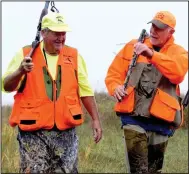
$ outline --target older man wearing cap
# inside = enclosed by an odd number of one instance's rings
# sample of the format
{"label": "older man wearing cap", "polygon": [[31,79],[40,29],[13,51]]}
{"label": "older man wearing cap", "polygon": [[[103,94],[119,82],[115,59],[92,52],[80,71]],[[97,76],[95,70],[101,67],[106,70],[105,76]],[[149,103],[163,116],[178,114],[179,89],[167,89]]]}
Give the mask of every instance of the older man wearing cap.
{"label": "older man wearing cap", "polygon": [[27,56],[31,49],[31,46],[25,46],[17,53],[10,63],[7,71],[3,77],[3,90],[8,92],[17,91],[14,97],[14,103],[10,117],[9,122],[11,126],[18,126],[18,134],[17,139],[19,143],[19,147],[21,160],[20,173],[77,173],[78,139],[75,128],[83,123],[82,108],[80,99],[91,116],[92,120],[92,125],[94,140],[97,144],[100,140],[102,135],[102,131],[96,104],[94,97],[94,93],[88,81],[86,66],[83,59],[76,49],[65,45],[66,33],[71,30],[66,23],[64,17],[58,13],[50,13],[42,18],[42,29],[41,34],[43,38],[33,55],[32,58]]}
{"label": "older man wearing cap", "polygon": [[[163,166],[164,153],[166,149],[168,141],[168,137],[173,135],[174,130],[180,126],[182,122],[182,108],[179,96],[180,96],[179,85],[183,80],[188,68],[188,53],[184,48],[174,43],[174,39],[173,34],[175,30],[176,20],[172,13],[166,11],[159,11],[149,23],[151,23],[150,36],[145,38],[144,43],[137,42],[137,39],[132,40],[126,44],[116,56],[109,68],[106,76],[105,81],[109,94],[117,99],[117,102],[114,109],[119,117],[120,116],[124,133],[124,137],[126,148],[126,158],[128,162],[128,172],[135,173],[160,173]],[[138,55],[137,64],[133,69],[130,78],[127,88],[125,90],[123,85],[133,53],[134,52]]]}

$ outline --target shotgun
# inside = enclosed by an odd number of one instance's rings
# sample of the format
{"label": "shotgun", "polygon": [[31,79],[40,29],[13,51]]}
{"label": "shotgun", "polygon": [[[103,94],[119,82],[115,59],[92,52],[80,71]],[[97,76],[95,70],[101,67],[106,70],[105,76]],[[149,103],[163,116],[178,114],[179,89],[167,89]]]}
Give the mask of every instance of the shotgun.
{"label": "shotgun", "polygon": [[[124,83],[124,89],[126,89],[127,88],[131,73],[132,73],[132,68],[136,66],[136,64],[138,57],[136,53],[134,51],[134,54],[128,69],[127,75]],[[141,32],[140,37],[139,35],[138,42],[139,42],[143,43],[145,38],[147,35],[147,33],[145,29],[144,28]]]}
{"label": "shotgun", "polygon": [[188,90],[182,102],[183,108],[187,107],[189,103],[189,90]]}
{"label": "shotgun", "polygon": [[[137,66],[136,65],[137,59],[138,59],[138,55],[134,52],[133,57],[129,65],[128,71],[123,85],[124,86],[124,90],[127,88],[129,81],[132,71],[133,67]],[[144,28],[141,32],[140,37],[139,35],[138,42],[139,42],[143,43],[145,39],[145,38],[148,34]],[[121,100],[118,101],[121,102],[122,98]]]}
{"label": "shotgun", "polygon": [[29,53],[28,56],[31,57],[32,57],[33,54],[35,50],[39,44],[40,42],[40,36],[41,26],[42,18],[48,13],[48,9],[50,1],[46,1],[45,4],[45,6],[42,11],[40,17],[37,28],[37,31],[35,39],[32,43],[32,48]]}

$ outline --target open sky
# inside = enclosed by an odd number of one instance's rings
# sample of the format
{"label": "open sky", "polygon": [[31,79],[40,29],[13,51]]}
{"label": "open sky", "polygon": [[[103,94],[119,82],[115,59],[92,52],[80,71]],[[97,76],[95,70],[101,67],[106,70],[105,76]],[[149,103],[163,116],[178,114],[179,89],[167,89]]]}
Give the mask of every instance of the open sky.
{"label": "open sky", "polygon": [[[188,51],[188,2],[55,2],[56,6],[65,17],[73,32],[67,33],[67,39],[66,44],[75,47],[84,58],[86,62],[88,70],[89,80],[94,90],[99,91],[107,91],[104,82],[107,70],[115,55],[124,45],[124,44],[134,38],[138,38],[142,29],[145,28],[148,32],[150,28],[150,24],[146,24],[154,17],[155,13],[161,10],[166,10],[171,12],[175,15],[177,22],[175,35],[175,42],[183,46]],[[4,73],[10,61],[19,49],[25,45],[31,44],[35,37],[37,26],[41,12],[46,2],[2,2],[2,73]],[[3,104],[12,103],[14,93],[10,94],[2,94],[2,100]],[[188,73],[181,85],[182,94],[186,92],[188,88]]]}

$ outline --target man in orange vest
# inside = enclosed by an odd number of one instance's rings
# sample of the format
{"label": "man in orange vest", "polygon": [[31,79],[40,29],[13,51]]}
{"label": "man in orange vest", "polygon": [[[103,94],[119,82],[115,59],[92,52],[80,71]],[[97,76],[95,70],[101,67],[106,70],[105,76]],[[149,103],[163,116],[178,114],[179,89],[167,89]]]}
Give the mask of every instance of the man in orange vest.
{"label": "man in orange vest", "polygon": [[76,49],[69,46],[65,45],[66,36],[66,32],[70,31],[69,27],[65,22],[64,17],[59,13],[49,13],[43,17],[41,34],[43,38],[33,55],[32,58],[27,56],[31,49],[31,46],[25,46],[17,53],[10,63],[7,71],[3,77],[3,83],[4,91],[10,92],[17,91],[14,97],[14,103],[10,117],[9,122],[11,126],[18,126],[18,139],[21,160],[20,173],[52,173],[56,172],[61,173],[77,173],[78,138],[75,127],[83,123],[82,109],[80,99],[92,118],[92,125],[94,140],[97,144],[102,136],[102,131],[93,91],[89,83],[87,76],[87,71],[85,62]]}
{"label": "man in orange vest", "polygon": [[[125,45],[117,55],[109,67],[105,81],[109,94],[114,97],[118,101],[115,106],[116,115],[120,116],[124,133],[126,149],[126,157],[129,164],[128,167],[128,171],[132,173],[160,173],[163,165],[164,154],[168,141],[168,137],[172,135],[175,129],[179,127],[182,123],[183,118],[182,113],[183,112],[180,100],[180,96],[179,85],[183,80],[188,68],[188,52],[182,47],[174,43],[174,39],[173,34],[175,30],[176,20],[172,13],[166,11],[159,11],[149,23],[151,23],[150,36],[146,37],[143,43],[132,40]],[[138,57],[136,65],[133,69],[126,90],[123,85],[127,74],[129,65],[134,53],[135,52]]]}

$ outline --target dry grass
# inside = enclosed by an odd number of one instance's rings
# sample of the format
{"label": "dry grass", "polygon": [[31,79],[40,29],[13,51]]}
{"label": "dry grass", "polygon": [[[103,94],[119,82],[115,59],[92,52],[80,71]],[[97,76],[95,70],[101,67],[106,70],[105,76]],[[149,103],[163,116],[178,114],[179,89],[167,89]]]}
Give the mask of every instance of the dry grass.
{"label": "dry grass", "polygon": [[[114,112],[112,112],[113,106],[113,100],[105,94],[104,93],[100,94],[96,94],[96,98],[100,112],[103,129],[103,138],[99,144],[93,143],[92,138],[92,132],[90,126],[90,120],[88,114],[85,114],[86,118],[85,123],[76,129],[80,138],[79,155],[79,173],[122,173],[126,171],[125,166],[124,150],[124,146],[122,136],[122,131],[120,128],[121,125],[118,117],[116,117]],[[185,122],[183,129],[179,129],[172,138],[170,138],[167,151],[165,156],[165,160],[164,164],[163,171],[167,173],[188,173],[188,130],[186,129],[188,126],[188,122]],[[2,132],[2,161],[1,159],[2,171],[4,173],[18,173],[19,169],[19,159],[18,144],[16,138],[17,129],[11,128],[8,124],[8,116],[11,110],[11,106],[4,106],[2,109],[2,119],[3,123]]]}

